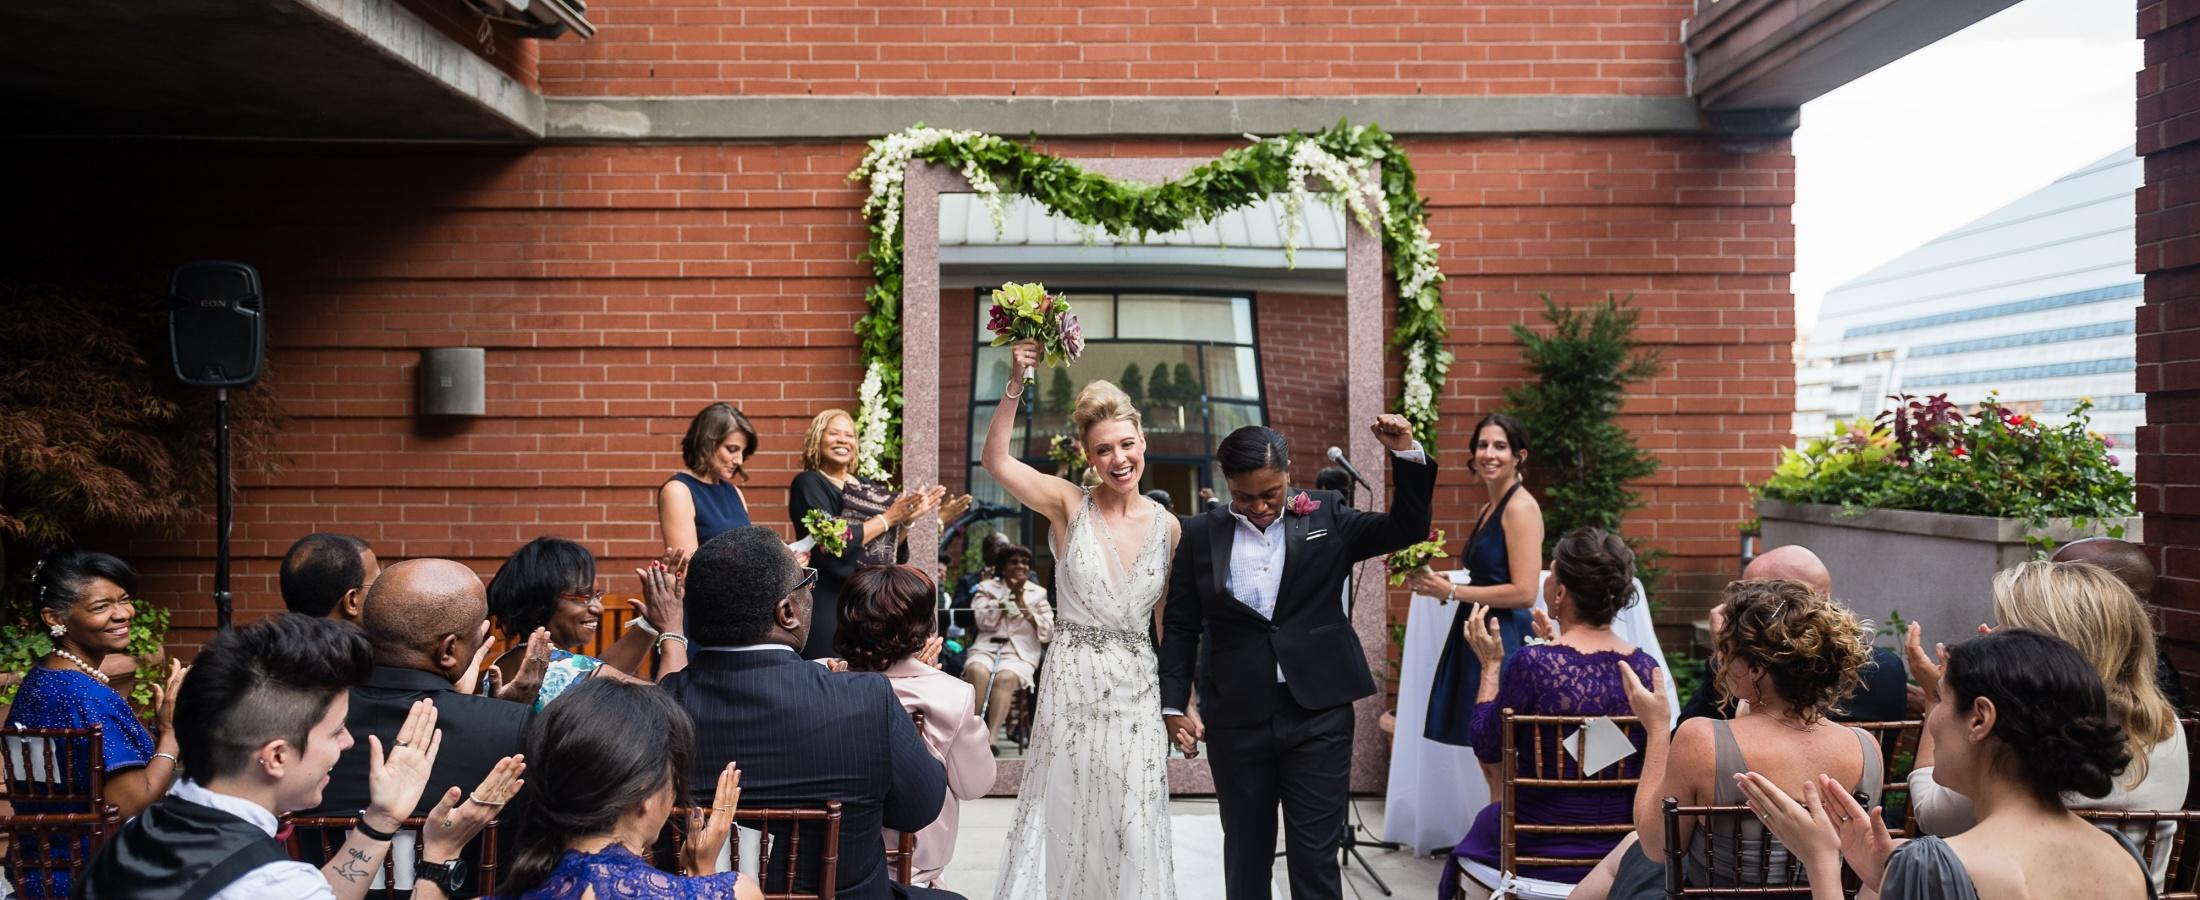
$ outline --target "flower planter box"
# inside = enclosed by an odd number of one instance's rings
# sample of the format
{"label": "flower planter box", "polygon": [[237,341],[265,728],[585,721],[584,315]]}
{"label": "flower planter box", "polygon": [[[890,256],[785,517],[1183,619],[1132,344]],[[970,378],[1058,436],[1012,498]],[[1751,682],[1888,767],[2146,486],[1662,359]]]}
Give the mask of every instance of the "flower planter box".
{"label": "flower planter box", "polygon": [[[2027,524],[2017,519],[1878,509],[1847,517],[1839,506],[1760,500],[1756,508],[1764,529],[1758,552],[1785,545],[1803,545],[1817,554],[1832,573],[1835,596],[1877,624],[1885,624],[1893,612],[1923,625],[1926,640],[1953,642],[1974,634],[1976,626],[1991,619],[1993,576],[2004,569],[2034,557],[2035,549],[2026,542]],[[2058,543],[2105,533],[2110,525],[2123,524],[2125,540],[2140,541],[2140,518],[2089,522],[2086,529],[2072,528],[2066,520],[2053,521],[2044,532]]]}

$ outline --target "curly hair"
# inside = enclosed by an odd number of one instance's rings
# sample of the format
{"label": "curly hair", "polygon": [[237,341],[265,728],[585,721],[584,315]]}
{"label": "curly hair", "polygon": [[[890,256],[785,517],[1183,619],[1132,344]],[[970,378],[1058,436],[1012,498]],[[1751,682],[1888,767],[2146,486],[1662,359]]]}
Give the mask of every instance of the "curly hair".
{"label": "curly hair", "polygon": [[1586,625],[1599,628],[1609,625],[1620,611],[1632,602],[1635,555],[1619,537],[1592,526],[1568,531],[1554,546],[1551,565],[1553,577],[1564,586],[1575,615]]}
{"label": "curly hair", "polygon": [[804,467],[808,469],[820,469],[824,458],[824,446],[826,433],[832,422],[838,418],[847,418],[854,429],[855,418],[844,409],[830,408],[820,412],[814,416],[804,435],[801,457]]}
{"label": "curly hair", "polygon": [[935,584],[921,570],[909,565],[868,566],[858,570],[842,587],[838,611],[839,626],[834,636],[834,651],[847,662],[850,671],[879,672],[900,660],[917,654],[934,632],[938,593]]}
{"label": "curly hair", "polygon": [[[1785,580],[1732,581],[1723,591],[1727,625],[1715,642],[1719,657],[1763,669],[1775,693],[1788,704],[1802,721],[1809,724],[1825,718],[1862,685],[1862,669],[1871,662],[1870,628],[1845,607],[1800,582]],[[1723,677],[1716,682],[1723,699],[1733,699]]]}
{"label": "curly hair", "polygon": [[2131,764],[2125,775],[2128,784],[2137,785],[2148,773],[2148,752],[2178,729],[2177,714],[2157,685],[2154,623],[2133,592],[2108,569],[2091,563],[2030,561],[1998,573],[1993,584],[1995,617],[2001,625],[2044,632],[2071,644],[2091,663],[2104,687],[2112,712],[2127,734]]}

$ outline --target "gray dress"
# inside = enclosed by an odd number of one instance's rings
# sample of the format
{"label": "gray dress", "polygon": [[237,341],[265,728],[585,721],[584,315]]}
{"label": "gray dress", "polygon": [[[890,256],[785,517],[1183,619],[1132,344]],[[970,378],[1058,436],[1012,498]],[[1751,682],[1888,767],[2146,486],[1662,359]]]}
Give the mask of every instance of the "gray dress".
{"label": "gray dress", "polygon": [[[1880,890],[1883,900],[1979,900],[1976,887],[1958,856],[1942,839],[1932,836],[1921,836],[1906,843],[1892,854],[1887,863]],[[2136,847],[2123,834],[2111,831],[2110,835],[2130,854],[2141,869],[2149,900],[2156,898],[2149,869]]]}

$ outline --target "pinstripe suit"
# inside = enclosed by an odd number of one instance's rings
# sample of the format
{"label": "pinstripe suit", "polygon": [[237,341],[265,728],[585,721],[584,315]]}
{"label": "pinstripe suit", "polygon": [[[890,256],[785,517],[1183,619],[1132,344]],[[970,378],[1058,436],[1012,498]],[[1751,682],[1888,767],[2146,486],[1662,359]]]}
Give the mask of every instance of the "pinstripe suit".
{"label": "pinstripe suit", "polygon": [[[743,807],[813,806],[832,799],[842,802],[838,896],[854,900],[894,897],[952,897],[956,895],[891,884],[884,860],[881,826],[914,832],[930,824],[940,812],[947,787],[944,766],[931,756],[885,678],[875,673],[833,673],[787,648],[736,651],[700,650],[686,670],[667,677],[662,685],[695,719],[699,744],[692,784],[696,802],[707,805],[718,774],[730,760],[740,763]],[[815,871],[798,873],[798,885],[808,890]]]}

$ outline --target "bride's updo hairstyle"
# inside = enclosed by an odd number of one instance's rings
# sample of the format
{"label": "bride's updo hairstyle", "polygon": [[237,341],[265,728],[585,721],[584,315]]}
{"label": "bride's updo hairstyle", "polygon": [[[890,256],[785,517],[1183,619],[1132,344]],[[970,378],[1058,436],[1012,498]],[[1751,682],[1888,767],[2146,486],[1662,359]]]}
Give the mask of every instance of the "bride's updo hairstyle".
{"label": "bride's updo hairstyle", "polygon": [[1100,422],[1114,420],[1125,420],[1142,429],[1142,416],[1125,392],[1107,380],[1096,380],[1086,385],[1078,394],[1071,415],[1071,421],[1081,444],[1091,428]]}
{"label": "bride's updo hairstyle", "polygon": [[1987,757],[2022,783],[2048,808],[2060,807],[2066,791],[2097,799],[2108,794],[2131,759],[2124,731],[2113,718],[2107,694],[2092,662],[2071,644],[2055,636],[2022,628],[2008,628],[1948,647],[1945,673],[1957,716],[1968,716],[1978,698],[1986,698],[1995,710]]}
{"label": "bride's updo hairstyle", "polygon": [[[1736,660],[1764,670],[1763,687],[1784,700],[1803,723],[1812,724],[1825,717],[1861,685],[1863,668],[1871,662],[1870,629],[1844,606],[1813,591],[1808,585],[1792,580],[1752,580],[1731,582],[1723,591],[1727,625],[1715,639],[1715,650],[1722,659]],[[1726,677],[1715,680],[1721,694],[1731,701]]]}
{"label": "bride's updo hairstyle", "polygon": [[1588,626],[1601,628],[1609,625],[1620,611],[1632,601],[1635,556],[1623,540],[1598,528],[1584,527],[1566,533],[1555,545],[1552,558],[1552,576],[1564,586],[1574,616]]}

